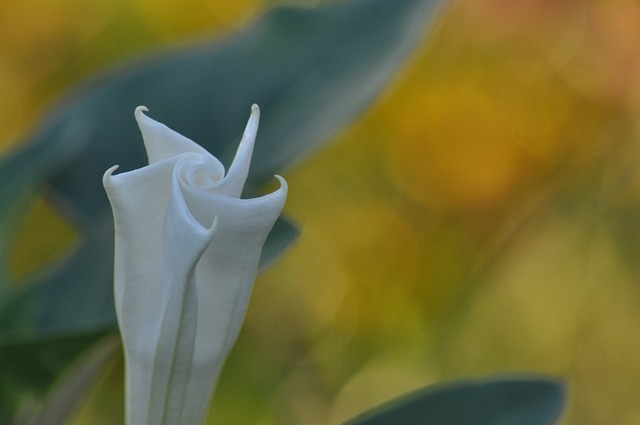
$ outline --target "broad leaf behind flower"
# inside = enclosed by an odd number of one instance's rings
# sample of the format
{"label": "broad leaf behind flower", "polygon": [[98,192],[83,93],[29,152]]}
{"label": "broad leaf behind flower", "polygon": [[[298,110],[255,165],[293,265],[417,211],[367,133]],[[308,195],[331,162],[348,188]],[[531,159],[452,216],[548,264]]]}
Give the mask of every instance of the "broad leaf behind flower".
{"label": "broad leaf behind flower", "polygon": [[[358,116],[384,87],[422,38],[438,2],[433,0],[353,0],[314,9],[287,7],[272,10],[256,21],[250,28],[222,40],[160,55],[111,72],[83,86],[57,105],[20,149],[0,161],[0,285],[4,299],[0,309],[0,350],[18,341],[54,341],[58,338],[112,328],[115,323],[111,294],[113,258],[103,253],[112,251],[113,237],[110,228],[107,198],[101,186],[101,174],[115,162],[125,169],[142,167],[145,157],[130,110],[145,103],[159,119],[202,145],[228,165],[241,134],[248,106],[258,102],[263,112],[263,125],[259,133],[248,187],[253,191],[318,146]],[[11,239],[29,199],[45,185],[85,238],[72,257],[53,272],[20,289],[12,282],[6,265]],[[281,217],[267,241],[262,262],[275,258],[299,233],[290,220]]]}

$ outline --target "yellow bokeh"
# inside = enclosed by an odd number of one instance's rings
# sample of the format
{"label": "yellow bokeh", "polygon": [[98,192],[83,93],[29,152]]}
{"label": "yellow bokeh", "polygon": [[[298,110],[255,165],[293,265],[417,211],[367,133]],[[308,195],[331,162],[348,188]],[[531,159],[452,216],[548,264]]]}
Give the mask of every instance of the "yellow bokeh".
{"label": "yellow bokeh", "polygon": [[55,267],[57,261],[62,261],[73,251],[73,247],[78,243],[78,236],[76,230],[71,225],[58,211],[42,198],[36,198],[31,204],[21,223],[20,228],[16,229],[16,237],[13,243],[9,261],[10,272],[17,282],[23,281],[34,274],[44,273],[48,268]]}
{"label": "yellow bokeh", "polygon": [[230,2],[222,2],[213,0],[185,1],[164,1],[142,0],[131,0],[137,13],[141,16],[143,23],[162,37],[171,40],[179,39],[187,34],[206,34],[237,28],[244,24],[261,9],[263,1],[259,0],[241,0]]}

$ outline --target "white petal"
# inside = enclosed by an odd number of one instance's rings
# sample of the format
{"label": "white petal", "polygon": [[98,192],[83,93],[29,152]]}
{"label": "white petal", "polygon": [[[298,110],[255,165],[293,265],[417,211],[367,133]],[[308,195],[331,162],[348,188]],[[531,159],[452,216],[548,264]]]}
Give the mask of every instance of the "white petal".
{"label": "white petal", "polygon": [[185,398],[186,390],[189,381],[198,324],[198,295],[196,285],[196,265],[214,235],[216,224],[214,219],[212,226],[208,229],[200,225],[190,213],[179,188],[177,175],[174,171],[172,194],[165,219],[164,240],[164,258],[165,290],[164,311],[154,364],[149,408],[151,424],[175,425],[186,424],[180,420],[183,410],[191,410],[191,401]]}
{"label": "white petal", "polygon": [[213,226],[209,229],[202,226],[190,213],[180,190],[176,173],[178,164],[184,155],[137,170],[113,176],[114,167],[105,173],[104,184],[113,207],[116,231],[115,290],[116,307],[128,363],[136,365],[127,369],[126,379],[127,391],[127,424],[152,423],[178,424],[194,349],[197,324],[197,291],[195,283],[195,266],[213,236]]}
{"label": "white petal", "polygon": [[258,105],[253,104],[251,108],[251,114],[244,131],[242,138],[235,155],[234,159],[224,180],[219,186],[217,193],[237,198],[241,195],[249,170],[257,131],[259,126],[260,112]]}
{"label": "white petal", "polygon": [[[159,333],[162,310],[157,309],[163,300],[162,287],[164,279],[163,272],[163,242],[164,212],[169,201],[172,172],[177,159],[172,159],[130,172],[112,176],[116,166],[106,172],[103,181],[113,209],[115,225],[115,254],[114,285],[116,313],[125,349],[126,364],[127,424],[147,424],[146,413],[149,405],[151,380],[155,350]],[[139,390],[146,385],[147,390]]]}
{"label": "white petal", "polygon": [[239,333],[247,307],[264,241],[283,208],[287,192],[286,182],[280,176],[281,189],[260,198],[243,200],[239,197],[248,174],[259,118],[259,110],[255,104],[228,175],[219,161],[193,142],[143,114],[144,107],[137,108],[136,113],[151,165],[138,170],[112,176],[117,166],[106,172],[103,181],[113,208],[116,231],[115,290],[116,311],[124,343],[126,365],[127,425],[200,425],[203,421],[222,366]]}
{"label": "white petal", "polygon": [[218,221],[216,235],[206,250],[196,269],[196,283],[198,294],[198,326],[193,360],[186,397],[198,403],[197,407],[183,412],[182,424],[202,424],[223,363],[232,347],[242,326],[256,274],[261,251],[265,239],[283,208],[287,192],[286,182],[280,178],[281,188],[270,194],[259,198],[243,200],[216,195],[198,196],[188,187],[183,187],[183,192],[191,210],[207,209],[214,210]]}
{"label": "white petal", "polygon": [[171,191],[173,170],[179,158],[174,158],[140,169],[116,175],[111,175],[117,167],[113,167],[104,174],[103,182],[113,209],[115,228],[115,302],[118,319],[124,325],[121,330],[125,343],[147,347],[147,339],[153,332],[147,325],[154,317],[149,316],[154,310],[154,306],[161,301],[161,291],[155,291],[156,285],[163,285],[163,253],[162,248],[164,221],[164,212],[168,204]]}

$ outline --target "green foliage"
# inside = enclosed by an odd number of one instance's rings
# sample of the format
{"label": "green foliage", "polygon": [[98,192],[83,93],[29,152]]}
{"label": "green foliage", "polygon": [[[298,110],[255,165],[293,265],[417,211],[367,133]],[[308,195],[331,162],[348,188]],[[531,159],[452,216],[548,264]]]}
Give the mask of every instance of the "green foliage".
{"label": "green foliage", "polygon": [[[111,212],[100,180],[105,170],[118,163],[124,171],[144,166],[146,158],[132,112],[137,105],[147,105],[150,116],[198,142],[228,165],[235,150],[253,102],[259,104],[263,115],[247,190],[255,194],[256,190],[357,117],[391,78],[421,38],[437,2],[430,0],[354,0],[315,9],[284,7],[268,12],[249,29],[223,40],[163,54],[112,72],[86,84],[57,105],[20,149],[0,161],[0,282],[2,301],[0,308],[0,356],[5,370],[16,372],[0,375],[0,389],[8,386],[7,379],[21,379],[31,390],[45,391],[66,365],[115,323],[112,296],[113,238]],[[19,288],[11,279],[6,261],[15,230],[29,200],[42,187],[82,234],[82,242],[71,257],[50,273],[33,279],[29,285]],[[267,240],[262,263],[272,260],[294,240],[299,231],[289,219],[282,217]],[[65,353],[55,357],[55,368],[44,368],[52,353]],[[31,356],[18,355],[28,345]],[[36,371],[36,377],[19,371]]]}
{"label": "green foliage", "polygon": [[100,333],[94,332],[83,334],[76,334],[68,336],[62,336],[58,335],[54,338],[49,340],[42,339],[38,340],[34,339],[3,344],[0,354],[0,372],[4,381],[11,384],[12,389],[44,389],[62,372],[68,364],[70,359],[76,358],[86,347],[99,339]]}
{"label": "green foliage", "polygon": [[346,425],[388,425],[397,424],[460,425],[553,425],[562,413],[565,402],[565,388],[559,381],[537,378],[522,378],[498,378],[464,381],[430,387],[405,396],[348,422]]}

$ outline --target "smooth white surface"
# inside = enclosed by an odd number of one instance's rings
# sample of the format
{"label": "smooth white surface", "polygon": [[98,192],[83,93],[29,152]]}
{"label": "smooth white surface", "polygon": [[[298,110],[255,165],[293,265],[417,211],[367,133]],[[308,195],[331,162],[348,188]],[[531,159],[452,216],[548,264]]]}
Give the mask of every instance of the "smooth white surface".
{"label": "smooth white surface", "polygon": [[283,208],[287,192],[286,182],[276,175],[282,185],[273,193],[254,199],[239,199],[248,173],[259,120],[259,108],[253,104],[251,114],[234,160],[226,176],[222,164],[199,145],[145,115],[146,107],[136,107],[135,115],[142,133],[150,165],[140,169],[113,175],[117,165],[105,173],[103,182],[113,209],[115,224],[115,305],[125,350],[126,370],[126,425],[199,425],[203,423],[221,368],[242,326],[264,241]]}

